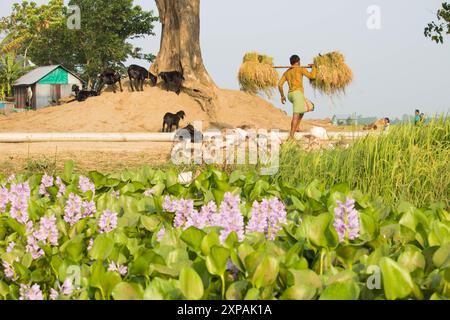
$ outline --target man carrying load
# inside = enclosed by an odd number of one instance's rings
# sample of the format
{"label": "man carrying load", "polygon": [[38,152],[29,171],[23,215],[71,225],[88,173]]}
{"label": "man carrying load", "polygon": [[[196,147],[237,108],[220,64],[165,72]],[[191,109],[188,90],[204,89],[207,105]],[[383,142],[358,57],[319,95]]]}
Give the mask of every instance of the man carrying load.
{"label": "man carrying load", "polygon": [[304,94],[303,77],[305,76],[312,80],[316,78],[317,72],[317,67],[313,64],[307,65],[312,68],[311,73],[305,68],[301,67],[300,62],[300,58],[298,55],[294,55],[289,59],[292,67],[284,73],[279,83],[279,89],[281,96],[282,105],[286,103],[286,98],[284,94],[284,85],[287,80],[289,87],[288,99],[293,105],[293,117],[291,125],[291,130],[289,139],[295,139],[295,133],[297,132],[304,115],[307,110],[306,107],[306,100]]}

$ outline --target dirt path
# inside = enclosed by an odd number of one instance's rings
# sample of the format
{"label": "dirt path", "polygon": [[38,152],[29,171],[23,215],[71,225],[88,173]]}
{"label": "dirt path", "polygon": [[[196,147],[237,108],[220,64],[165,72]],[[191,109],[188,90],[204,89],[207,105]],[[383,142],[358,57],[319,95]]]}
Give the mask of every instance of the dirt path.
{"label": "dirt path", "polygon": [[146,143],[113,143],[91,142],[87,143],[77,142],[53,142],[49,143],[38,143],[0,144],[0,174],[7,174],[38,170],[61,170],[66,160],[73,160],[76,164],[76,169],[83,172],[87,171],[96,170],[104,172],[116,172],[128,168],[134,168],[145,164],[158,165],[166,164],[169,160],[172,143],[160,143],[156,142]]}

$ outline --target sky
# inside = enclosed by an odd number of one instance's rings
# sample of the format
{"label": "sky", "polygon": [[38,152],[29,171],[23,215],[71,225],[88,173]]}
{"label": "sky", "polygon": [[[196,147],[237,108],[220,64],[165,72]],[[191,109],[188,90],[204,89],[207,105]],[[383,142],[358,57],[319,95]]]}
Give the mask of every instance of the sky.
{"label": "sky", "polygon": [[[237,74],[244,54],[249,51],[257,51],[274,57],[277,65],[287,65],[292,54],[299,54],[304,64],[311,63],[316,54],[334,51],[342,51],[356,78],[343,97],[332,100],[313,91],[308,82],[305,82],[305,93],[316,105],[316,111],[306,118],[324,118],[339,114],[357,113],[366,116],[389,117],[393,118],[412,113],[417,107],[428,115],[450,111],[450,36],[444,45],[438,45],[423,36],[424,28],[435,17],[442,0],[313,0],[201,0],[201,45],[205,66],[219,87],[230,89],[239,89]],[[155,29],[156,36],[132,40],[134,44],[144,48],[145,52],[158,53],[161,29],[159,22]],[[11,5],[18,0],[1,0],[0,17],[9,14]],[[157,9],[153,0],[134,0],[146,10],[153,10],[157,15]],[[291,113],[292,106],[280,104],[278,93],[272,101],[276,106]],[[137,62],[148,68],[146,61],[128,61]],[[36,0],[37,4],[48,2]],[[375,11],[370,10],[374,5]]]}

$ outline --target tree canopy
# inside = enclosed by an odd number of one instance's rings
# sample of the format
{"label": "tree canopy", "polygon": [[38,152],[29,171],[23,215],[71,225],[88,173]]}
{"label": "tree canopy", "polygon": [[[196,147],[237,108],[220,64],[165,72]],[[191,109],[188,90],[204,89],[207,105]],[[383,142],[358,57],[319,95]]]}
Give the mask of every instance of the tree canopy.
{"label": "tree canopy", "polygon": [[131,57],[151,60],[154,55],[142,53],[142,49],[133,46],[129,40],[135,38],[153,35],[154,22],[157,20],[152,11],[145,11],[139,6],[135,6],[132,0],[70,0],[68,5],[79,5],[81,13],[81,28],[77,30],[69,29],[66,24],[70,14],[63,0],[49,0],[48,4],[39,6],[33,2],[24,1],[20,4],[14,4],[12,14],[0,20],[0,30],[7,34],[1,45],[3,52],[15,52],[26,57],[38,65],[60,64],[77,71],[87,79],[92,79],[106,67],[121,67],[127,58]]}
{"label": "tree canopy", "polygon": [[437,12],[437,21],[432,21],[434,22],[429,23],[425,30],[425,36],[430,38],[437,43],[444,43],[444,34],[450,34],[450,3],[446,2],[442,4],[442,8]]}

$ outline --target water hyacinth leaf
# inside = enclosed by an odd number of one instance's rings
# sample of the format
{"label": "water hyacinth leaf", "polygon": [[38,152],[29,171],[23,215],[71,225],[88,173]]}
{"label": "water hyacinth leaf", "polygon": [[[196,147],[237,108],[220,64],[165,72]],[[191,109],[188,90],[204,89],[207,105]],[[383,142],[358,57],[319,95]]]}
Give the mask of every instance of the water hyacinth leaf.
{"label": "water hyacinth leaf", "polygon": [[355,281],[351,280],[346,281],[333,283],[324,289],[324,290],[320,296],[319,300],[356,300],[359,298],[360,290],[359,286]]}
{"label": "water hyacinth leaf", "polygon": [[152,216],[141,215],[140,218],[141,223],[144,227],[147,230],[151,232],[156,232],[158,229],[160,225],[161,221],[158,215],[150,215]]}
{"label": "water hyacinth leaf", "polygon": [[0,281],[0,296],[2,296],[5,300],[10,292],[9,286],[4,282],[2,281]]}
{"label": "water hyacinth leaf", "polygon": [[329,277],[326,281],[326,286],[329,286],[334,283],[340,282],[355,281],[357,282],[358,280],[358,275],[352,270],[345,270],[343,271],[342,271]]}
{"label": "water hyacinth leaf", "polygon": [[413,292],[414,284],[410,274],[408,271],[393,260],[387,257],[380,258],[380,264],[383,281],[383,285],[386,298],[390,300],[402,299],[407,297]]}
{"label": "water hyacinth leaf", "polygon": [[68,241],[61,246],[61,252],[66,253],[67,255],[72,261],[77,262],[81,261],[83,259],[85,250],[85,246],[83,237],[80,235],[71,240]]}
{"label": "water hyacinth leaf", "polygon": [[243,300],[246,294],[249,283],[249,282],[244,280],[242,281],[237,281],[232,283],[229,287],[226,293],[226,299],[232,301],[238,301]]}
{"label": "water hyacinth leaf", "polygon": [[211,232],[204,237],[201,244],[201,250],[204,256],[208,256],[210,253],[211,248],[215,246],[219,246],[220,244],[220,240],[219,235],[215,232]]}
{"label": "water hyacinth leaf", "polygon": [[175,171],[171,170],[170,170],[166,172],[166,187],[169,188],[173,186],[178,184],[178,175]]}
{"label": "water hyacinth leaf", "polygon": [[32,264],[33,260],[31,253],[28,252],[24,254],[21,260],[21,263],[24,267],[29,268],[30,268],[31,264]]}
{"label": "water hyacinth leaf", "polygon": [[204,289],[202,280],[195,270],[191,268],[185,268],[181,270],[179,280],[180,284],[180,288],[185,298],[189,300],[199,300],[203,297]]}
{"label": "water hyacinth leaf", "polygon": [[377,232],[377,224],[374,218],[371,216],[363,212],[360,212],[359,217],[360,215],[360,236],[359,238],[365,241],[370,241],[376,238]]}
{"label": "water hyacinth leaf", "polygon": [[317,290],[314,288],[307,285],[295,285],[297,286],[290,287],[284,291],[280,298],[282,300],[311,300],[315,297]]}
{"label": "water hyacinth leaf", "polygon": [[[164,262],[161,257],[158,256],[157,256],[155,252],[151,250],[148,250],[141,252],[139,256],[138,255],[136,259],[130,266],[130,274],[149,276],[149,267],[152,262],[160,263],[160,264],[164,263]],[[157,257],[158,257],[162,260],[156,261]]]}
{"label": "water hyacinth leaf", "polygon": [[106,183],[107,179],[107,177],[100,173],[96,171],[94,171],[89,173],[89,177],[93,183],[94,183],[97,188],[100,187],[104,187]]}
{"label": "water hyacinth leaf", "polygon": [[254,301],[259,300],[260,296],[260,292],[259,290],[255,288],[251,288],[247,293],[244,299],[245,300],[249,301],[253,300]]}
{"label": "water hyacinth leaf", "polygon": [[210,251],[209,255],[207,257],[206,262],[206,266],[210,274],[220,276],[224,276],[227,266],[228,259],[230,256],[230,251],[223,247],[217,246],[213,246]]}
{"label": "water hyacinth leaf", "polygon": [[439,246],[447,243],[450,242],[450,225],[442,223],[443,222],[438,221],[434,221],[431,225],[431,232],[429,233],[428,240],[430,246]]}
{"label": "water hyacinth leaf", "polygon": [[6,219],[8,226],[20,235],[23,236],[25,235],[25,230],[26,232],[25,226],[14,219],[10,218]]}
{"label": "water hyacinth leaf", "polygon": [[441,247],[437,250],[433,256],[433,263],[436,267],[441,268],[446,268],[450,266],[450,243],[446,243]]}
{"label": "water hyacinth leaf", "polygon": [[291,197],[294,207],[301,212],[304,212],[306,208],[306,207],[297,197],[293,196]]}
{"label": "water hyacinth leaf", "polygon": [[190,266],[192,263],[189,258],[189,255],[186,249],[186,248],[175,249],[175,251],[172,247],[172,249],[169,253],[166,258],[166,265],[170,268],[174,269],[178,272],[185,267]]}
{"label": "water hyacinth leaf", "polygon": [[411,273],[418,269],[418,268],[424,270],[426,264],[426,260],[423,254],[421,253],[420,249],[412,245],[408,245],[400,255],[398,258],[397,262],[403,267]]}
{"label": "water hyacinth leaf", "polygon": [[103,234],[97,237],[94,241],[92,248],[89,252],[89,256],[93,259],[98,260],[104,260],[109,257],[109,256],[112,252],[114,247],[114,241],[107,236],[109,235]]}
{"label": "water hyacinth leaf", "polygon": [[252,282],[256,288],[260,289],[260,288],[272,285],[276,280],[278,276],[279,270],[279,263],[277,259],[273,257],[267,256],[263,259],[261,264],[257,267],[254,273],[252,278]]}
{"label": "water hyacinth leaf", "polygon": [[320,290],[322,289],[322,281],[318,275],[313,271],[308,269],[304,270],[299,270],[289,269],[287,280],[288,287],[289,286],[293,286],[306,285],[313,288]]}
{"label": "water hyacinth leaf", "polygon": [[307,186],[305,191],[307,197],[314,200],[318,202],[321,202],[322,193],[321,192],[317,187],[318,181],[314,181],[314,182]]}
{"label": "water hyacinth leaf", "polygon": [[112,291],[112,295],[115,301],[116,300],[142,300],[144,296],[144,292],[141,286],[135,283],[120,282],[116,285]]}
{"label": "water hyacinth leaf", "polygon": [[241,180],[245,180],[245,174],[243,174],[243,172],[239,170],[235,170],[230,174],[229,181],[230,184],[234,184],[239,181]]}
{"label": "water hyacinth leaf", "polygon": [[338,245],[338,236],[335,230],[332,225],[333,219],[332,214],[325,213],[318,216],[309,216],[305,217],[304,221],[302,226],[305,233],[307,239],[314,245],[320,247],[324,247],[333,248]]}
{"label": "water hyacinth leaf", "polygon": [[203,231],[193,227],[191,227],[181,233],[181,240],[182,240],[187,244],[195,251],[200,251],[200,249],[202,242],[206,235],[207,234]]}

